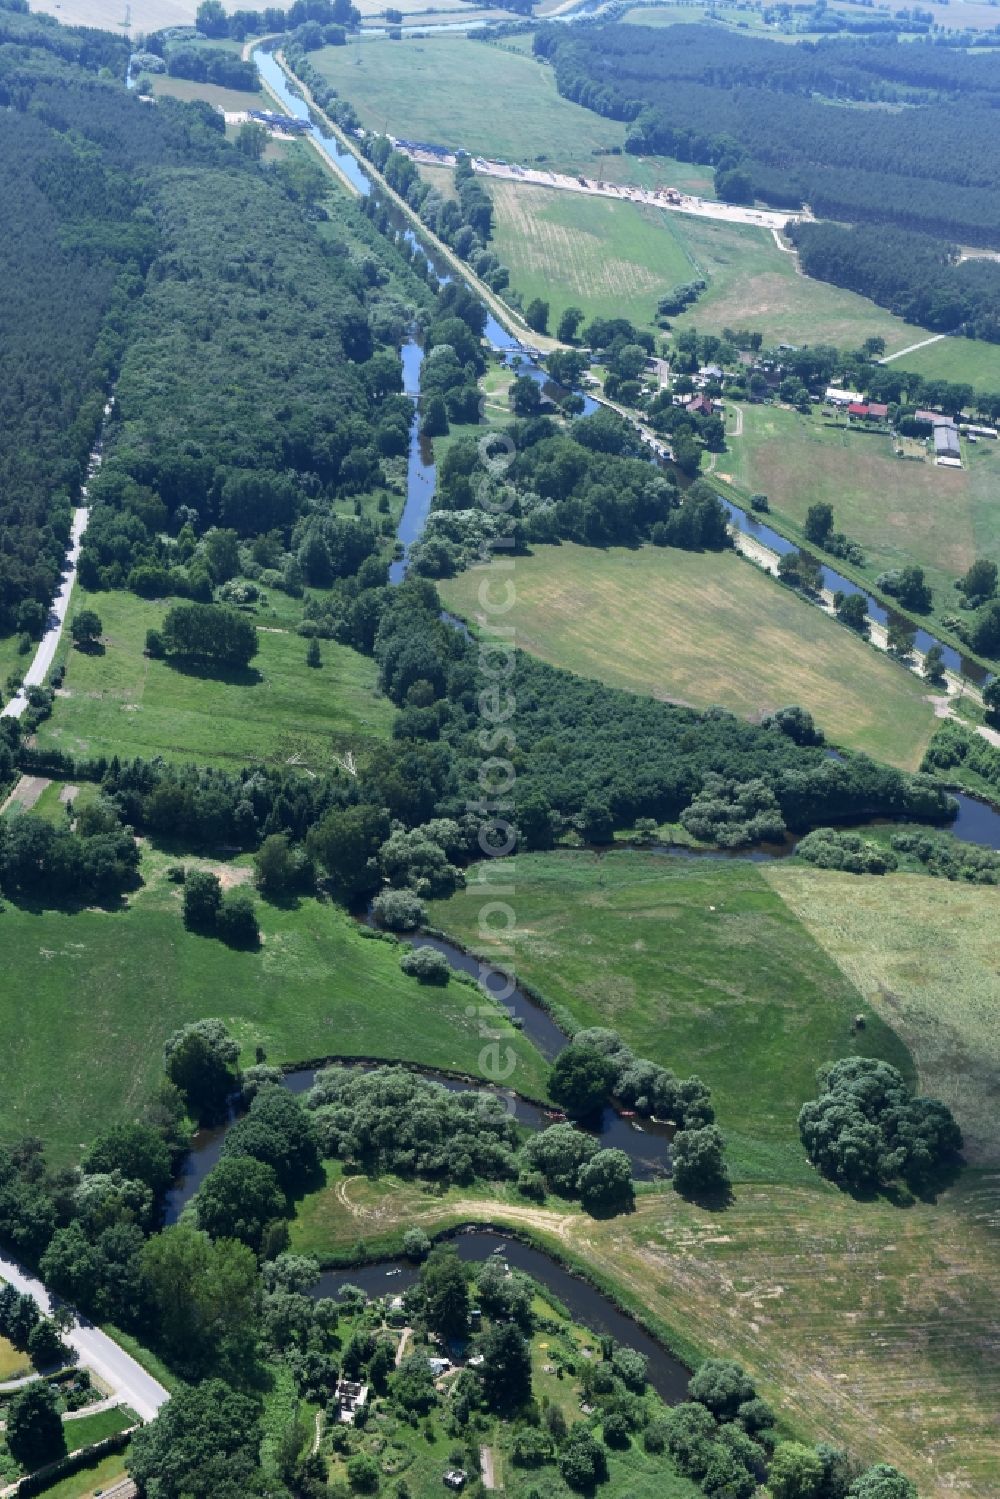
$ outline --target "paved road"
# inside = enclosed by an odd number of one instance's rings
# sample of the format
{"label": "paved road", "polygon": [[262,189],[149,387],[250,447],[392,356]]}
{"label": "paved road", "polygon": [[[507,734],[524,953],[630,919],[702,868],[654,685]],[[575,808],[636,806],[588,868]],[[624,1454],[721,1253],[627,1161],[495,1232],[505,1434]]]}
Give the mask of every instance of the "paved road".
{"label": "paved road", "polygon": [[[130,1406],[145,1420],[152,1420],[169,1398],[168,1392],[129,1355],[101,1330],[78,1319],[63,1339],[78,1352],[81,1362],[94,1372],[122,1402]],[[9,1282],[20,1292],[31,1295],[43,1313],[51,1314],[52,1301],[44,1285],[9,1258],[0,1254],[0,1280]]]}
{"label": "paved road", "polygon": [[[809,219],[812,215],[803,209],[797,212],[758,209],[701,198],[695,195],[678,193],[675,198],[667,198],[665,190],[656,190],[516,165],[475,156],[472,165],[478,174],[510,182],[651,206],[662,210],[730,223],[781,231],[789,220]],[[416,162],[431,165],[452,165],[455,160],[454,153],[427,152],[397,144],[397,148]],[[780,249],[787,248],[778,241]]]}
{"label": "paved road", "polygon": [[28,705],[25,688],[42,684],[54,658],[61,636],[76,575],[82,540],[89,518],[89,509],[83,505],[74,512],[70,548],[67,555],[65,572],[51,610],[49,627],[38,646],[34,657],[24,677],[24,685],[0,712],[0,717],[21,718]]}
{"label": "paved road", "polygon": [[878,363],[885,365],[918,350],[942,340],[949,336],[945,334],[939,334],[928,337],[905,348],[882,358]]}

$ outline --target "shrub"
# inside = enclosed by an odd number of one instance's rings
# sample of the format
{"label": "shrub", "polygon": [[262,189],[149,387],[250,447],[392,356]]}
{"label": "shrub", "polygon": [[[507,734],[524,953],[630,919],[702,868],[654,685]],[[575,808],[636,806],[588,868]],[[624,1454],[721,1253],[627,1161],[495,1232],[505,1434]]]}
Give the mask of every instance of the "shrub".
{"label": "shrub", "polygon": [[186,876],[184,884],[183,909],[185,925],[190,929],[203,932],[213,930],[222,904],[222,888],[219,878],[208,871],[193,869]]}
{"label": "shrub", "polygon": [[386,890],[377,896],[373,904],[373,913],[380,925],[391,931],[414,931],[426,921],[426,909],[420,897],[410,890]]}
{"label": "shrub", "polygon": [[216,916],[216,932],[223,940],[233,947],[255,948],[259,945],[260,933],[253,899],[247,890],[235,889],[224,895]]}
{"label": "shrub", "polygon": [[408,1258],[417,1261],[424,1259],[429,1254],[431,1247],[431,1240],[424,1230],[416,1226],[405,1231],[403,1238],[403,1249]]}
{"label": "shrub", "polygon": [[841,870],[854,873],[879,875],[894,871],[898,866],[898,860],[892,851],[857,833],[829,828],[817,828],[800,840],[795,853],[819,868]]}
{"label": "shrub", "polygon": [[444,955],[430,947],[411,948],[401,956],[400,965],[403,972],[417,979],[419,983],[441,986],[447,985],[451,972],[451,967]]}

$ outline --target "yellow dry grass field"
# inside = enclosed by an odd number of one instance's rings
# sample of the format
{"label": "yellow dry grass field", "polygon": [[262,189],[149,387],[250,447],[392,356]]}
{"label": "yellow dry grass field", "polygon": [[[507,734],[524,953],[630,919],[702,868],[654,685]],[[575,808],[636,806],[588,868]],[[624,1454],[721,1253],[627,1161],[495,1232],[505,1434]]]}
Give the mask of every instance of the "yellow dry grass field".
{"label": "yellow dry grass field", "polygon": [[[83,25],[115,32],[123,31],[132,37],[173,26],[192,26],[195,21],[198,0],[131,0],[127,7],[126,0],[35,0],[31,8],[54,16],[65,25]],[[129,26],[122,25],[128,7],[131,18]]]}
{"label": "yellow dry grass field", "polygon": [[1000,1137],[996,1126],[1000,1110],[1000,892],[996,888],[968,886],[917,875],[896,875],[877,880],[835,872],[772,865],[762,867],[765,877],[881,1017],[897,1031],[912,1052],[923,1087],[949,1105],[964,1130],[968,1160],[1000,1166]]}
{"label": "yellow dry grass field", "polygon": [[[511,614],[519,645],[555,665],[623,688],[700,707],[719,705],[754,719],[792,702],[810,708],[833,742],[864,751],[903,768],[916,769],[935,725],[933,710],[920,681],[834,621],[732,553],[700,554],[671,549],[598,549],[568,544],[541,548],[515,563],[516,606]],[[474,620],[483,570],[475,568],[439,585],[447,607]]]}

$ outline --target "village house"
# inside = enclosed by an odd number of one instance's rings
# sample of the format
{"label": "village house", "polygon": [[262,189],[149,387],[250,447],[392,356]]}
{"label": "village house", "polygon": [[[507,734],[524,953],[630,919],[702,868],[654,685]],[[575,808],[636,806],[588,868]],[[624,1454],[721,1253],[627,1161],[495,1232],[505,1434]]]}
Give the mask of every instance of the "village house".
{"label": "village house", "polygon": [[339,1422],[353,1425],[357,1411],[366,1404],[369,1392],[369,1386],[341,1378],[336,1385],[335,1400],[339,1408]]}
{"label": "village house", "polygon": [[940,466],[961,467],[961,452],[958,432],[954,425],[941,423],[934,427],[934,442],[936,461]]}
{"label": "village house", "polygon": [[710,398],[701,393],[687,401],[685,408],[689,414],[710,416],[714,414],[714,405]]}

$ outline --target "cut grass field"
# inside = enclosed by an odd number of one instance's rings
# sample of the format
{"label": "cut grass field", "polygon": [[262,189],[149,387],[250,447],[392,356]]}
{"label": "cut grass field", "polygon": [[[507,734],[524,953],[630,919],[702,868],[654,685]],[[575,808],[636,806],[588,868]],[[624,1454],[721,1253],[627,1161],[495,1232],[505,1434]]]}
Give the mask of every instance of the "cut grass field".
{"label": "cut grass field", "polygon": [[136,0],[131,12],[132,20],[129,26],[122,25],[125,7],[120,0],[41,0],[31,8],[51,14],[62,24],[68,26],[79,25],[101,29],[120,35],[148,34],[169,27],[195,25],[197,7],[196,0]]}
{"label": "cut grass field", "polygon": [[[971,383],[975,389],[990,392],[1000,390],[1000,344],[962,338],[945,338],[892,362],[897,369],[914,372],[928,379],[943,379],[959,383]],[[918,336],[909,341],[918,342]]]}
{"label": "cut grass field", "polygon": [[1000,1106],[1000,892],[902,873],[883,879],[860,878],[841,873],[774,864],[762,870],[766,879],[873,1007],[910,1047],[923,1088],[946,1101],[963,1127],[969,1159],[996,1167],[1000,1162],[996,1123]]}
{"label": "cut grass field", "polygon": [[5,1337],[0,1337],[0,1382],[21,1377],[31,1372],[31,1363],[27,1353],[19,1350]]}
{"label": "cut grass field", "polygon": [[[707,1082],[738,1173],[746,1179],[813,1181],[798,1139],[797,1116],[803,1101],[815,1095],[815,1068],[838,1056],[853,1053],[882,1056],[909,1072],[909,1057],[893,1032],[870,1012],[867,1029],[854,1034],[851,1020],[863,1005],[859,994],[751,862],[736,860],[668,858],[626,850],[605,855],[569,851],[518,858],[512,870],[517,924],[511,936],[514,968],[579,1026],[606,1025],[617,1029],[637,1051],[685,1075],[696,1072]],[[478,931],[482,888],[472,876],[467,890],[433,905],[432,922],[472,948],[483,945]]]}
{"label": "cut grass field", "polygon": [[638,326],[654,326],[657,300],[675,285],[693,279],[695,267],[667,222],[671,216],[663,210],[496,180],[487,183],[496,210],[492,246],[511,272],[511,283],[525,304],[536,296],[550,302],[550,330],[555,330],[562,312],[570,305],[582,306],[587,318],[625,316]]}
{"label": "cut grass field", "polygon": [[[197,1018],[219,1016],[241,1042],[245,1064],[262,1044],[274,1065],[336,1055],[397,1059],[479,1074],[482,1045],[476,1017],[478,993],[454,979],[445,989],[423,987],[400,972],[397,945],[367,938],[339,907],[314,897],[279,905],[257,902],[263,944],[258,952],[239,951],[184,930],[180,887],[166,880],[167,855],[146,845],[142,853],[145,884],[121,911],[29,909],[8,903],[1,918],[5,976],[0,995],[0,1021],[7,1059],[0,1108],[0,1140],[36,1133],[46,1141],[54,1164],[65,1164],[110,1121],[135,1116],[161,1073],[163,1041],[178,1027]],[[525,1092],[543,1097],[547,1069],[527,1039],[510,1032]]]}
{"label": "cut grass field", "polygon": [[215,108],[231,113],[236,113],[269,107],[261,90],[236,90],[202,81],[184,79],[162,74],[152,75],[155,95],[174,97],[184,102],[201,101],[207,102]]}
{"label": "cut grass field", "polygon": [[[923,683],[833,620],[732,553],[702,554],[672,549],[593,549],[566,543],[558,548],[540,547],[516,564],[517,601],[512,616],[519,646],[562,668],[623,688],[701,707],[719,705],[754,719],[790,702],[810,708],[832,741],[909,769],[917,768],[935,726]],[[475,568],[439,584],[447,608],[474,621],[483,569]]]}
{"label": "cut grass field", "polygon": [[68,650],[65,680],[52,716],[39,731],[39,743],[80,755],[153,756],[233,766],[250,763],[295,764],[314,770],[329,768],[346,752],[362,753],[374,741],[388,737],[393,708],[378,692],[373,661],[333,642],[321,642],[322,667],[306,666],[306,641],[294,632],[302,604],[272,590],[269,605],[253,617],[259,626],[259,652],[247,672],[229,680],[199,674],[144,656],[146,631],[160,626],[168,606],[119,591],[94,595],[75,590],[72,611],[96,608],[104,626],[104,652],[98,655]]}
{"label": "cut grass field", "polygon": [[543,1207],[512,1207],[470,1192],[457,1203],[386,1183],[373,1219],[367,1184],[356,1181],[327,1208],[325,1249],[349,1253],[360,1237],[394,1236],[397,1249],[403,1230],[418,1223],[429,1232],[474,1220],[525,1232],[576,1264],[693,1362],[706,1356],[738,1359],[802,1441],[843,1444],[864,1462],[889,1461],[913,1478],[923,1499],[961,1493],[971,1499],[994,1499],[1000,1484],[1000,1439],[995,1418],[1000,1386],[995,1329],[996,1228],[1000,1199],[995,1179],[972,1172],[935,1205],[916,1203],[907,1210],[882,1201],[860,1203],[821,1184],[738,1186],[726,1211],[710,1211],[684,1201],[669,1189],[639,1195],[634,1214],[605,1221],[593,1220],[552,1197]]}
{"label": "cut grass field", "polygon": [[465,149],[476,154],[524,163],[544,161],[550,168],[596,175],[602,165],[606,179],[650,185],[670,182],[686,191],[711,192],[712,169],[660,158],[641,158],[624,154],[594,156],[594,151],[622,150],[626,125],[605,118],[563,98],[557,93],[553,71],[527,53],[451,35],[429,38],[405,38],[399,42],[369,41],[325,48],[311,56],[312,63],[356,110],[363,127],[409,139]]}
{"label": "cut grass field", "polygon": [[866,557],[865,572],[872,580],[885,569],[916,563],[925,568],[940,611],[954,613],[958,599],[951,586],[977,556],[1000,562],[1000,514],[996,501],[1000,472],[1000,454],[995,443],[962,444],[963,470],[940,469],[930,460],[921,462],[894,458],[891,437],[825,425],[819,415],[807,416],[775,406],[743,406],[743,437],[731,439],[729,452],[719,457],[717,467],[730,473],[745,489],[767,493],[772,509],[801,528],[810,504],[825,501],[833,506],[836,527],[862,546]]}
{"label": "cut grass field", "polygon": [[672,321],[677,328],[692,326],[703,332],[721,333],[724,327],[762,331],[766,342],[825,343],[857,349],[868,336],[883,336],[888,353],[907,347],[926,335],[925,331],[906,323],[861,296],[799,274],[795,255],[779,250],[770,231],[752,226],[734,225],[682,215],[670,215],[670,227],[696,266],[694,274],[708,280],[708,288],[686,313]]}
{"label": "cut grass field", "polygon": [[882,335],[889,351],[906,347],[924,334],[864,298],[797,274],[795,257],[780,250],[770,232],[753,226],[732,225],[613,199],[591,198],[532,185],[490,179],[485,183],[495,203],[494,248],[511,271],[512,285],[527,300],[537,295],[550,302],[552,328],[566,305],[581,305],[589,316],[627,316],[640,326],[655,327],[656,299],[676,284],[703,277],[709,285],[690,310],[674,320],[677,327],[693,326],[704,332],[720,332],[726,327],[760,329],[769,341],[821,342],[856,348],[867,336]]}

